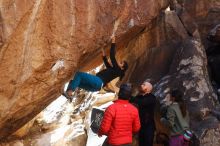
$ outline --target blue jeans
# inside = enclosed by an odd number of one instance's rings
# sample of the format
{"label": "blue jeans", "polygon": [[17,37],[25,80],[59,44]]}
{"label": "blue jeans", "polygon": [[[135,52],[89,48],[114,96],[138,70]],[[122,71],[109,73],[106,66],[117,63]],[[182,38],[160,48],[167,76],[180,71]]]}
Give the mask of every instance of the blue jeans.
{"label": "blue jeans", "polygon": [[103,82],[100,78],[94,75],[89,74],[87,73],[81,72],[77,72],[74,77],[74,79],[70,81],[68,86],[67,90],[71,90],[76,91],[74,90],[78,87],[84,89],[88,91],[99,91],[101,89]]}

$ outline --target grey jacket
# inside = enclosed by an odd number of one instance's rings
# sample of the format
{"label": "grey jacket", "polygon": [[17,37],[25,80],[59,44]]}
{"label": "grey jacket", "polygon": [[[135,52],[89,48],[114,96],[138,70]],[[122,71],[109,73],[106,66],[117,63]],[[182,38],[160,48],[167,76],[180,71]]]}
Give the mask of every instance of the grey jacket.
{"label": "grey jacket", "polygon": [[184,118],[183,116],[180,109],[179,104],[174,102],[174,103],[171,104],[168,108],[166,116],[167,116],[167,119],[162,122],[169,127],[171,131],[170,135],[173,136],[177,135],[184,134],[184,130],[190,129],[189,128],[189,118],[188,113]]}

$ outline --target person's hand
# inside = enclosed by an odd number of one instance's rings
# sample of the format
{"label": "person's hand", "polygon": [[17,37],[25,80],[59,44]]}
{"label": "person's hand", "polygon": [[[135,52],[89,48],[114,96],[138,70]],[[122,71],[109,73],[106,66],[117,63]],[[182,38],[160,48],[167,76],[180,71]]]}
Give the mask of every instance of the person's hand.
{"label": "person's hand", "polygon": [[114,43],[115,43],[115,35],[112,35],[111,38],[111,42]]}
{"label": "person's hand", "polygon": [[103,136],[99,134],[98,133],[98,137],[101,138]]}
{"label": "person's hand", "polygon": [[161,119],[160,117],[160,122],[162,123],[166,123],[167,119],[166,121],[166,118],[162,117]]}

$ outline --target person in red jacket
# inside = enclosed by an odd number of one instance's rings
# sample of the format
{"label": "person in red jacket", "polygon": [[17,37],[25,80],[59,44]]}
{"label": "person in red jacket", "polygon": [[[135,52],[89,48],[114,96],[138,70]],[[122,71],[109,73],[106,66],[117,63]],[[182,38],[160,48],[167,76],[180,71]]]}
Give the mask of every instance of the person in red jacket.
{"label": "person in red jacket", "polygon": [[106,109],[98,134],[99,136],[106,135],[108,136],[108,142],[109,146],[131,146],[132,142],[132,134],[134,133],[138,133],[138,132],[140,128],[140,123],[138,111],[136,107],[129,103],[129,100],[131,96],[131,85],[129,84],[122,84],[119,91],[118,98],[115,102]]}

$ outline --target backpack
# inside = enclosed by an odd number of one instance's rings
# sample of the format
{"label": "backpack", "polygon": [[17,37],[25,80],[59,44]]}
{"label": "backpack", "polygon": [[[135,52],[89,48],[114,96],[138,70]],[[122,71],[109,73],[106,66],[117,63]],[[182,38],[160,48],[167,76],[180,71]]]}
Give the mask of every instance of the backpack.
{"label": "backpack", "polygon": [[91,120],[91,126],[90,127],[93,132],[97,134],[99,129],[104,115],[104,111],[100,109],[94,108],[92,109]]}

